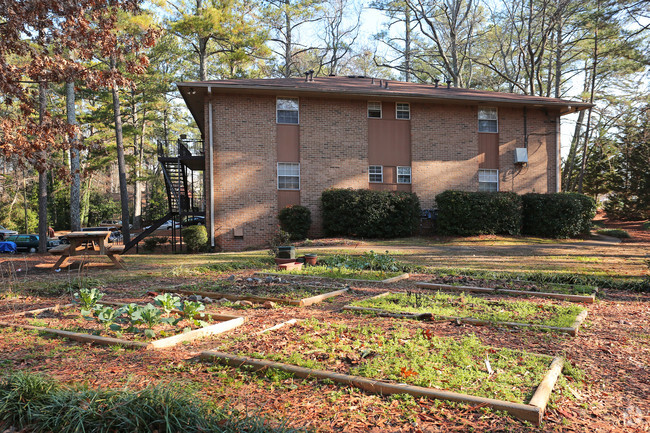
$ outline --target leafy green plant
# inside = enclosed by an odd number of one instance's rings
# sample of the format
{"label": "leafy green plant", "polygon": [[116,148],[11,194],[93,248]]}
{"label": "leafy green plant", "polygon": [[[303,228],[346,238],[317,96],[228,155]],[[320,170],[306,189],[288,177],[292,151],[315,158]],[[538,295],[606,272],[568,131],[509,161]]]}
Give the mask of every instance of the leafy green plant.
{"label": "leafy green plant", "polygon": [[[203,327],[208,325],[208,323],[195,317],[202,311],[205,310],[205,306],[203,303],[196,301],[190,301],[184,300],[182,304],[181,310],[184,316],[195,324],[195,326],[199,326]],[[204,317],[202,313],[200,317]]]}
{"label": "leafy green plant", "polygon": [[91,315],[99,300],[103,298],[104,294],[95,288],[89,289],[85,288],[74,294],[74,297],[80,304],[82,315],[86,316]]}
{"label": "leafy green plant", "polygon": [[647,222],[644,222],[642,226],[644,230],[650,231],[650,221],[645,221]]}
{"label": "leafy green plant", "polygon": [[162,311],[157,308],[151,304],[147,304],[146,306],[140,307],[139,311],[139,315],[140,319],[147,327],[144,332],[147,337],[151,338],[155,337],[155,332],[153,328],[161,323],[162,323]]}
{"label": "leafy green plant", "polygon": [[159,295],[154,298],[155,305],[159,306],[163,309],[166,314],[169,314],[172,310],[180,308],[181,304],[181,299],[178,297],[170,293],[166,293]]}
{"label": "leafy green plant", "polygon": [[298,240],[306,238],[308,232],[312,222],[311,211],[306,207],[298,205],[284,207],[278,214],[278,219],[282,230],[290,234],[292,240]]}
{"label": "leafy green plant", "polygon": [[99,306],[94,311],[96,319],[105,326],[105,329],[110,329],[114,331],[118,331],[121,330],[121,326],[115,322],[119,315],[120,311],[113,308],[109,306]]}
{"label": "leafy green plant", "polygon": [[523,224],[522,233],[529,235],[556,238],[568,238],[589,233],[596,210],[596,205],[593,199],[585,195],[576,193],[557,193],[547,194],[529,193],[522,196],[523,210]]}

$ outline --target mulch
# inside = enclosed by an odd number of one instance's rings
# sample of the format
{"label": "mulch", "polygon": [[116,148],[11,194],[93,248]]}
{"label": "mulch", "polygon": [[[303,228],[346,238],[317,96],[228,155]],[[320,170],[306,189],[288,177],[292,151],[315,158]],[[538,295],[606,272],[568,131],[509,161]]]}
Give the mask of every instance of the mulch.
{"label": "mulch", "polygon": [[[288,379],[277,380],[197,360],[199,350],[218,348],[218,340],[205,340],[166,351],[135,351],[86,345],[39,335],[25,331],[2,328],[0,332],[0,350],[3,354],[3,369],[46,372],[65,382],[86,382],[93,386],[110,387],[137,387],[160,382],[190,383],[206,398],[227,403],[233,410],[285,420],[289,425],[323,431],[370,432],[403,432],[497,431],[518,432],[539,430],[507,416],[475,407],[421,399],[403,401],[398,398],[370,395],[352,388],[309,380]],[[602,300],[589,307],[590,313],[579,335],[574,338],[564,335],[488,327],[459,326],[445,322],[410,322],[410,326],[426,328],[434,335],[458,338],[473,332],[483,343],[497,347],[524,349],[530,352],[564,356],[584,372],[584,378],[578,383],[570,382],[572,396],[554,394],[541,431],[647,432],[650,425],[650,383],[648,369],[650,358],[650,342],[647,331],[647,319],[650,315],[650,295],[605,291]],[[232,331],[231,335],[258,331],[293,318],[314,317],[323,320],[366,323],[371,320],[374,326],[390,326],[380,319],[340,312],[340,308],[349,302],[382,292],[387,288],[364,284],[337,298],[310,308],[283,307],[271,310],[259,307],[222,309],[223,313],[247,316],[246,324]],[[128,287],[130,292],[141,290],[140,301],[151,301],[145,292],[151,288],[151,281],[115,284],[105,289],[114,300]],[[16,298],[11,302],[38,306],[54,299]],[[390,288],[409,288],[409,282],[401,282]],[[239,273],[244,278],[251,274]]]}

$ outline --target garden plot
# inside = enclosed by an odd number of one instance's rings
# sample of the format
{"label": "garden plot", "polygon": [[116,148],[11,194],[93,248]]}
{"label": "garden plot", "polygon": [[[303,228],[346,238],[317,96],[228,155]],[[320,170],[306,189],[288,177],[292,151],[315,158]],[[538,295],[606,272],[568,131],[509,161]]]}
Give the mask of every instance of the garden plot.
{"label": "garden plot", "polygon": [[365,282],[369,281],[387,283],[409,278],[409,274],[404,272],[406,266],[399,262],[387,252],[383,254],[370,251],[360,255],[356,256],[345,254],[337,254],[326,258],[320,259],[320,265],[314,266],[306,266],[299,270],[293,270],[279,271],[272,274],[275,275],[287,275],[308,277],[327,278],[356,282],[361,281]]}
{"label": "garden plot", "polygon": [[531,296],[535,297],[557,299],[572,302],[576,302],[592,304],[595,300],[595,294],[592,287],[592,295],[579,295],[554,292],[548,292],[538,291],[537,287],[533,285],[528,285],[527,289],[517,287],[509,289],[502,286],[494,287],[493,288],[472,286],[443,284],[439,283],[418,283],[416,287],[427,289],[467,292],[486,293],[499,294],[515,296]]}
{"label": "garden plot", "polygon": [[201,352],[201,358],[239,367],[245,365],[255,370],[274,368],[288,372],[300,377],[315,377],[355,386],[371,392],[386,394],[404,394],[463,402],[507,411],[519,418],[536,423],[540,422],[551,391],[562,369],[563,360],[516,350],[495,348],[484,345],[473,334],[457,339],[434,336],[429,328],[413,328],[396,321],[385,329],[366,325],[344,325],[308,319],[290,327],[286,326],[264,334],[248,335],[219,340],[218,350]]}
{"label": "garden plot", "polygon": [[466,323],[474,325],[486,325],[491,324],[512,327],[524,327],[550,330],[567,333],[575,336],[580,325],[587,315],[587,309],[573,304],[564,305],[548,302],[533,302],[509,300],[490,300],[465,294],[453,295],[439,292],[434,295],[418,292],[397,293],[387,292],[376,296],[355,302],[342,309],[353,311],[398,317],[431,320],[454,320],[458,323]]}
{"label": "garden plot", "polygon": [[249,301],[255,303],[262,303],[271,302],[303,307],[319,303],[325,300],[342,294],[349,290],[341,285],[337,287],[330,284],[309,284],[290,282],[285,281],[281,278],[269,276],[263,279],[259,278],[250,278],[234,280],[222,280],[206,285],[195,286],[187,285],[170,288],[156,289],[158,291],[188,296],[196,295],[209,298],[208,302],[224,299],[231,301]]}
{"label": "garden plot", "polygon": [[167,294],[156,297],[155,301],[157,305],[122,304],[113,302],[101,304],[100,300],[103,294],[95,289],[83,289],[77,295],[78,303],[57,306],[24,312],[2,318],[0,326],[16,327],[44,332],[79,341],[107,345],[121,345],[126,347],[159,349],[174,346],[181,343],[224,332],[241,325],[244,321],[242,317],[200,313],[205,307],[201,302],[182,302],[177,298]]}

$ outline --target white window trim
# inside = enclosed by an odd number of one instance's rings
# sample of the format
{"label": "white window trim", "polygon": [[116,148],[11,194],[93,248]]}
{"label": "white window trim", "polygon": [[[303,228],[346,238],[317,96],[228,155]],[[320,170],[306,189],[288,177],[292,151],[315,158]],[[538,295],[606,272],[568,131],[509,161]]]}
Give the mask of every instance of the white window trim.
{"label": "white window trim", "polygon": [[[398,184],[411,184],[412,182],[412,167],[410,166],[397,166],[396,171],[396,179]],[[408,168],[409,170],[409,175],[408,173],[409,179],[409,181],[407,182],[400,182],[400,172],[399,174],[400,168]]]}
{"label": "white window trim", "polygon": [[[499,131],[499,123],[498,119],[499,115],[498,107],[483,106],[479,106],[477,114],[478,118],[478,132],[483,133],[498,133]],[[482,120],[486,120],[495,121],[496,123],[496,131],[481,131],[480,128],[480,121]],[[496,119],[481,119],[480,115],[481,109],[494,109],[496,113]]]}
{"label": "white window trim", "polygon": [[[499,173],[499,169],[479,169],[478,175],[479,177],[479,191],[480,189],[480,185],[481,183],[488,184],[492,184],[496,183],[496,192],[500,191]],[[496,172],[496,182],[488,181],[481,181],[481,171],[492,171]]]}
{"label": "white window trim", "polygon": [[[410,103],[406,102],[396,102],[395,105],[395,119],[398,120],[410,120],[411,118]],[[400,104],[404,104],[408,106],[408,118],[399,118],[398,115],[398,105]],[[400,110],[403,111],[405,110]]]}
{"label": "white window trim", "polygon": [[[277,162],[276,167],[276,181],[277,189],[280,190],[299,191],[301,188],[301,178],[300,163],[292,162]],[[296,164],[298,167],[298,188],[281,188],[280,185],[280,176],[281,176],[279,172],[280,164]],[[285,177],[293,177],[295,176],[290,176],[282,175]]]}
{"label": "white window trim", "polygon": [[[299,98],[289,97],[276,97],[276,124],[284,124],[293,125],[300,124],[300,103]],[[281,99],[285,100],[287,99],[292,100],[296,100],[298,103],[298,110],[296,110],[297,114],[298,114],[298,118],[296,123],[292,123],[280,122],[278,117],[278,113],[279,111],[277,105],[278,100],[282,100]]]}
{"label": "white window trim", "polygon": [[[384,179],[383,178],[383,166],[381,165],[370,165],[368,169],[368,182],[371,183],[383,183]],[[380,173],[372,173],[372,175],[379,175],[381,176],[381,180],[379,181],[374,181],[370,180],[370,174],[371,176],[370,167],[379,167],[380,169]]]}
{"label": "white window trim", "polygon": [[[381,101],[368,101],[367,110],[367,117],[371,119],[379,119],[383,118],[383,105]],[[370,104],[373,103],[379,104],[379,110],[380,116],[378,117],[371,117],[370,114]]]}

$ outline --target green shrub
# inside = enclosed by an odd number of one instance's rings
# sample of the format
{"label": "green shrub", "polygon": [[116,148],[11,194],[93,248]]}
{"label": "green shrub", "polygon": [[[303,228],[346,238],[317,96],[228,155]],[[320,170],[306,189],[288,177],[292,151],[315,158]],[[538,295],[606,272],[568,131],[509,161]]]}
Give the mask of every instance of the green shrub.
{"label": "green shrub", "polygon": [[195,225],[194,226],[190,226],[183,230],[182,235],[183,235],[183,239],[189,251],[192,252],[202,251],[202,250],[206,249],[208,240],[207,231],[204,225]]}
{"label": "green shrub", "polygon": [[288,232],[293,240],[305,239],[306,237],[312,222],[310,210],[304,206],[296,205],[286,207],[279,212],[278,217],[281,229],[286,232]]}
{"label": "green shrub", "polygon": [[643,229],[649,231],[650,231],[650,221],[648,221],[643,223]]}
{"label": "green shrub", "polygon": [[324,233],[329,236],[353,236],[371,238],[389,238],[410,236],[419,228],[420,208],[419,199],[414,193],[344,189],[329,189],[322,193],[321,199]]}
{"label": "green shrub", "polygon": [[624,230],[620,229],[598,229],[597,233],[602,235],[614,237],[619,238],[630,238],[630,236],[628,232]]}
{"label": "green shrub", "polygon": [[149,237],[144,239],[144,249],[147,251],[153,251],[156,247],[157,245],[161,245],[167,243],[168,239],[169,238],[163,237]]}
{"label": "green shrub", "polygon": [[523,208],[523,224],[522,233],[529,235],[556,238],[567,238],[589,233],[591,228],[592,220],[595,215],[596,207],[594,200],[587,196],[576,193],[557,193],[547,194],[529,193],[522,196]]}
{"label": "green shrub", "polygon": [[511,192],[469,192],[448,190],[436,196],[436,202],[438,209],[438,217],[436,221],[436,226],[439,232],[445,234],[467,236],[485,234],[501,234],[516,235],[520,234],[522,204],[519,196]]}

